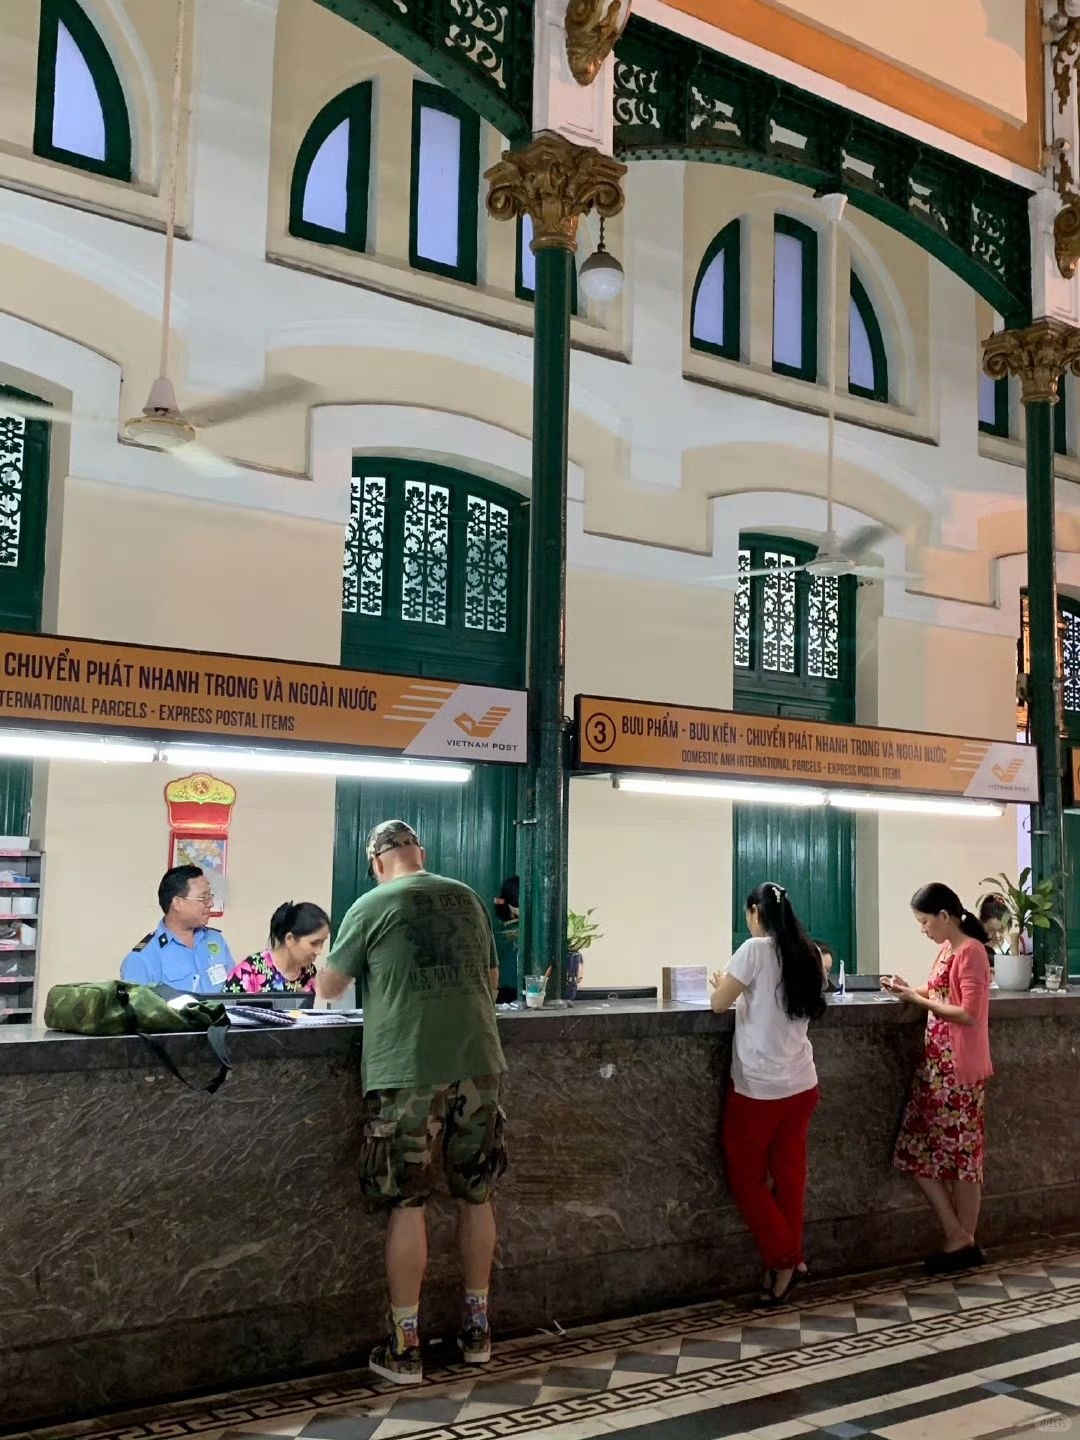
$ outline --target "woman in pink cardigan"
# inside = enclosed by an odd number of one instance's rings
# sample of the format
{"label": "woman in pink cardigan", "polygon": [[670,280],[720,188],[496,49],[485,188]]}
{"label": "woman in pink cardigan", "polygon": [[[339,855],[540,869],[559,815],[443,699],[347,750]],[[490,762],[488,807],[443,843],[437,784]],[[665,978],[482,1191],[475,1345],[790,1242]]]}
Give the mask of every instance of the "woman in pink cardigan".
{"label": "woman in pink cardigan", "polygon": [[894,1166],[914,1176],[943,1227],[944,1250],[926,1259],[929,1273],[948,1273],[981,1264],[985,1257],[974,1240],[981,1202],[985,1140],[984,1104],[986,1080],[992,1075],[988,1030],[991,974],[985,930],[949,887],[936,882],[919,889],[910,904],[923,934],[940,947],[926,987],[914,988],[899,976],[882,979],[884,989],[928,1011],[924,1061],[916,1076],[895,1149]]}

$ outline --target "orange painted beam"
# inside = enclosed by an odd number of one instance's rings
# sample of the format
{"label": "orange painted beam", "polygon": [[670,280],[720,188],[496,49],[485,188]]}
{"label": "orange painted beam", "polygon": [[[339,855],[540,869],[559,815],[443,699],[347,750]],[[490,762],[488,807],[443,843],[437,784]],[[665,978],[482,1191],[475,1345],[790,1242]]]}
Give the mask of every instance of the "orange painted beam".
{"label": "orange painted beam", "polygon": [[1022,125],[1010,123],[997,113],[850,42],[837,37],[800,18],[780,10],[766,0],[666,0],[669,5],[681,11],[946,132],[1029,169],[1041,169],[1043,101],[1043,56],[1038,0],[1027,0],[1027,71],[1028,121]]}

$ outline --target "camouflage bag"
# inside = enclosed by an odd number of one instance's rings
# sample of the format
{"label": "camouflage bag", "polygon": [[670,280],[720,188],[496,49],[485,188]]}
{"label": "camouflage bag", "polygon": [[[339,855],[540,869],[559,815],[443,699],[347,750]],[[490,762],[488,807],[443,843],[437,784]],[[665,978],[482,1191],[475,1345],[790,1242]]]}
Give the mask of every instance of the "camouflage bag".
{"label": "camouflage bag", "polygon": [[[152,987],[112,980],[55,985],[48,992],[44,1015],[45,1027],[56,1031],[87,1036],[110,1036],[135,1035],[142,1039],[158,1060],[185,1086],[212,1094],[224,1083],[231,1065],[225,1040],[230,1020],[223,1004],[193,1000],[176,1006]],[[220,1065],[216,1076],[205,1085],[193,1084],[181,1073],[164,1047],[151,1037],[155,1034],[203,1031]]]}

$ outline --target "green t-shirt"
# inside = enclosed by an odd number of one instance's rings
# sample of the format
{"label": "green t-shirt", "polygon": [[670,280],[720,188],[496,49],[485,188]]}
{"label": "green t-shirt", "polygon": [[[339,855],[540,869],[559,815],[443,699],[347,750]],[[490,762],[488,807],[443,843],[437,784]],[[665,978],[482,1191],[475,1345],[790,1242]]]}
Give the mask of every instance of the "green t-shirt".
{"label": "green t-shirt", "polygon": [[344,918],[326,964],[356,979],[364,1017],[362,1080],[364,1091],[404,1088],[424,1088],[502,1072],[506,1068],[498,1032],[489,972],[498,966],[490,921],[478,896],[466,884],[421,871],[386,882],[355,901]]}

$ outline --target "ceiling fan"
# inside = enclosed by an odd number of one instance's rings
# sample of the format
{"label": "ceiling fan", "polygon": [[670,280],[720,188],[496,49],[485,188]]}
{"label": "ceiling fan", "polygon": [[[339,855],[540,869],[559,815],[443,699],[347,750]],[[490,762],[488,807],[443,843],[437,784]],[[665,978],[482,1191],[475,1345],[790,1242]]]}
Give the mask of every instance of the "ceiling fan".
{"label": "ceiling fan", "polygon": [[[830,265],[828,371],[828,417],[826,503],[826,525],[820,546],[814,558],[800,564],[783,567],[784,575],[803,572],[814,578],[839,578],[849,576],[870,580],[913,580],[921,577],[916,573],[890,570],[869,560],[870,551],[891,533],[890,528],[874,522],[860,527],[843,540],[838,537],[834,523],[834,478],[838,232],[847,201],[842,191],[828,190],[817,193],[829,222]],[[778,573],[776,567],[739,570],[736,574],[715,578],[742,581]]]}
{"label": "ceiling fan", "polygon": [[[229,393],[215,400],[181,411],[170,374],[171,316],[177,197],[177,178],[180,156],[180,114],[183,89],[183,65],[187,0],[179,0],[174,58],[170,154],[167,178],[167,203],[159,375],[152,385],[142,412],[124,422],[120,431],[122,439],[174,455],[190,467],[217,478],[236,472],[236,467],[199,442],[200,432],[221,424],[284,406],[316,393],[313,385],[289,375],[270,377],[261,387]],[[85,422],[115,431],[115,417],[60,409],[46,404],[5,396],[2,407],[5,413],[56,423]]]}

